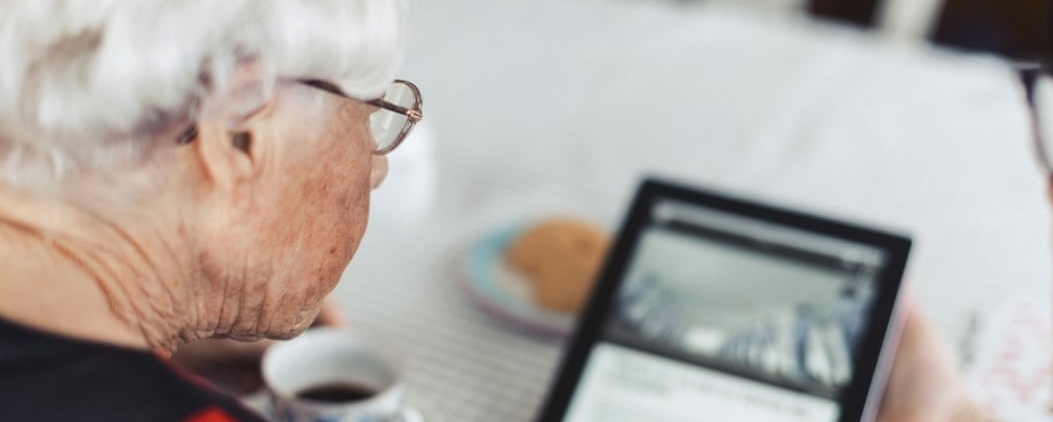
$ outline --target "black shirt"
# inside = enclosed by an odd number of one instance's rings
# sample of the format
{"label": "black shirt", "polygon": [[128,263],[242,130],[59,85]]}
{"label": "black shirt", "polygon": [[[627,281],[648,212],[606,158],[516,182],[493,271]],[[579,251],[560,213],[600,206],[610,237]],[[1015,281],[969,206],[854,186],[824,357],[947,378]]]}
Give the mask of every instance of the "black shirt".
{"label": "black shirt", "polygon": [[120,421],[151,422],[265,422],[260,416],[241,406],[237,400],[213,390],[205,384],[185,376],[160,357],[148,352],[50,334],[0,319],[0,420],[15,422],[69,422],[84,421],[116,422]]}

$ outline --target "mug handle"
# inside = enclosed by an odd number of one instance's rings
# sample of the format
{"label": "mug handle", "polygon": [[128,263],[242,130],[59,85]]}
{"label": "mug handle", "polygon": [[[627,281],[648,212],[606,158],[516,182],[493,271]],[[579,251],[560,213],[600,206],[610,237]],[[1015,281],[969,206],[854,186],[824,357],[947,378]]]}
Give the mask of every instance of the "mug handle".
{"label": "mug handle", "polygon": [[426,422],[421,412],[413,407],[407,407],[399,411],[400,412],[388,421],[391,422]]}

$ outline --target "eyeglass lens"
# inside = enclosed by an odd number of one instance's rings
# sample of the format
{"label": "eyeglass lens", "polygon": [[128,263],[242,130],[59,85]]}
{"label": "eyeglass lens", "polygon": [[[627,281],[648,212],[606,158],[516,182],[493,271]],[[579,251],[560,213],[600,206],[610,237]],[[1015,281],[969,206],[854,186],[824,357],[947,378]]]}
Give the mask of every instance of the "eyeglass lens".
{"label": "eyeglass lens", "polygon": [[[378,146],[378,150],[384,150],[395,143],[407,122],[408,118],[403,114],[382,108],[378,108],[370,117],[370,126],[372,134]],[[410,88],[401,83],[395,83],[388,88],[383,100],[392,104],[407,108],[413,108],[415,98]]]}

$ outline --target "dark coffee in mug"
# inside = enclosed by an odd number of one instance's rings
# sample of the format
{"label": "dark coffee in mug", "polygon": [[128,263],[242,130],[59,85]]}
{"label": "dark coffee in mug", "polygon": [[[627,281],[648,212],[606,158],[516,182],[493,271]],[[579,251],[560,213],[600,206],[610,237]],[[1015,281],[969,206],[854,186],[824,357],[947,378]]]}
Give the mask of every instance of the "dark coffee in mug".
{"label": "dark coffee in mug", "polygon": [[319,402],[334,403],[345,403],[366,400],[377,394],[376,390],[372,388],[350,383],[342,382],[337,382],[308,387],[296,393],[297,398]]}

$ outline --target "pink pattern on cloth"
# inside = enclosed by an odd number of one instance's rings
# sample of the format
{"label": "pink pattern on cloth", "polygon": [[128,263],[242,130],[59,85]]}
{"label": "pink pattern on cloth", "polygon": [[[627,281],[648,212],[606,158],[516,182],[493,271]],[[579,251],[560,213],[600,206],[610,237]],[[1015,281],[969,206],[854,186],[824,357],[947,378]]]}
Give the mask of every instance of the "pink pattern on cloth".
{"label": "pink pattern on cloth", "polygon": [[1053,384],[1053,330],[1049,305],[1035,300],[1015,300],[996,308],[985,316],[974,343],[973,361],[966,373],[968,383],[977,402],[1001,419],[1019,421],[1053,421],[1051,410],[1051,388]]}

